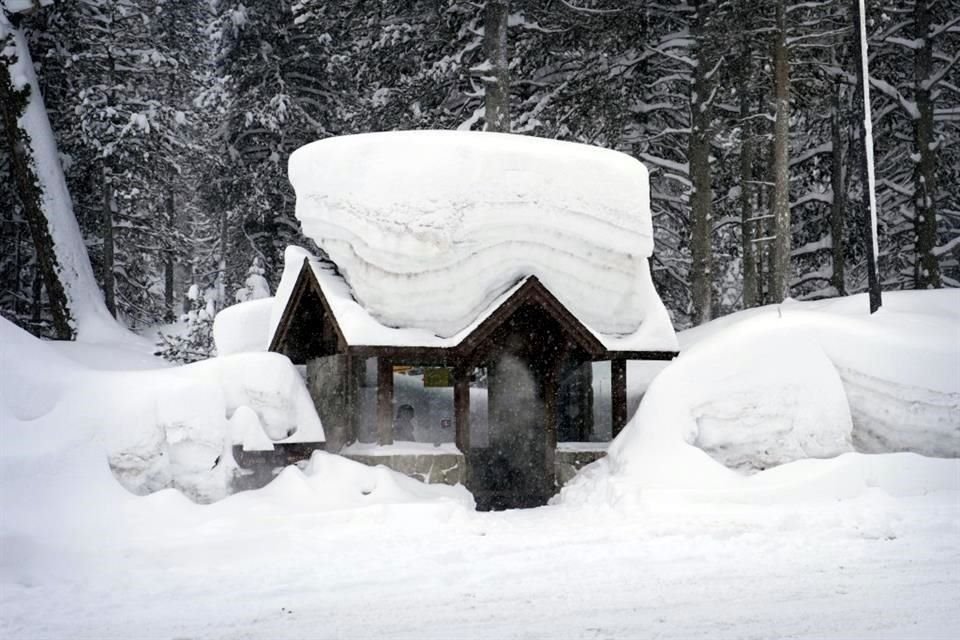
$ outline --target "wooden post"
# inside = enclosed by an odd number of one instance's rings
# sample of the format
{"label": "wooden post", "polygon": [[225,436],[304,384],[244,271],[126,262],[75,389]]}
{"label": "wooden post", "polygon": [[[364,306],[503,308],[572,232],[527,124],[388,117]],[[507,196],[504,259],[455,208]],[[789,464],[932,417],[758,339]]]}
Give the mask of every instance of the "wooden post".
{"label": "wooden post", "polygon": [[347,407],[346,417],[348,430],[345,444],[351,444],[358,441],[358,436],[360,428],[361,414],[361,388],[366,375],[366,362],[365,358],[354,356],[346,356],[347,364],[347,387],[346,391]]}
{"label": "wooden post", "polygon": [[545,449],[545,459],[546,485],[544,489],[547,495],[553,495],[555,488],[555,454],[558,436],[557,431],[557,423],[559,415],[558,407],[559,376],[562,359],[559,359],[553,367],[549,367],[545,374],[543,382],[544,388]]}
{"label": "wooden post", "polygon": [[582,441],[589,441],[594,430],[594,404],[592,362],[588,361],[580,365],[579,405],[580,407],[579,439]]}
{"label": "wooden post", "polygon": [[392,362],[389,358],[377,357],[378,366],[377,405],[377,436],[379,445],[389,445],[393,443],[393,367]]}
{"label": "wooden post", "polygon": [[470,399],[470,377],[468,371],[458,368],[454,372],[454,402],[455,424],[455,438],[457,447],[464,455],[468,454],[470,444],[469,421]]}
{"label": "wooden post", "polygon": [[612,437],[616,437],[626,425],[627,421],[626,364],[626,360],[618,359],[616,360],[611,360],[611,373],[612,429]]}

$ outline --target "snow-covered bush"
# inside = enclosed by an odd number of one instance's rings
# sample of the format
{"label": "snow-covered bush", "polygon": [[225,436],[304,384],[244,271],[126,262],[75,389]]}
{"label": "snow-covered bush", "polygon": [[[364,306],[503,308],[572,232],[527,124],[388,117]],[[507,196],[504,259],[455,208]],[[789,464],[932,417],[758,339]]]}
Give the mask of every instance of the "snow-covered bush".
{"label": "snow-covered bush", "polygon": [[192,284],[187,293],[190,308],[180,319],[185,328],[181,333],[159,333],[159,349],[156,354],[171,362],[188,363],[199,361],[216,355],[213,337],[213,323],[216,312],[213,297],[202,295],[198,285]]}
{"label": "snow-covered bush", "polygon": [[235,294],[235,298],[237,303],[271,297],[268,280],[264,277],[265,272],[262,261],[259,257],[255,257],[247,273],[244,286],[238,289]]}

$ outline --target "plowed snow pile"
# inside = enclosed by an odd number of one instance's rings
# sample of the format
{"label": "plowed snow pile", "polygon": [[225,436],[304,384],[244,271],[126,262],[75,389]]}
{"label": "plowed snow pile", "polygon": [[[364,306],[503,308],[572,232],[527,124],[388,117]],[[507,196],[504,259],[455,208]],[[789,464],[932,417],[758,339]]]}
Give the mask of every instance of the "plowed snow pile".
{"label": "plowed snow pile", "polygon": [[626,155],[589,146],[523,136],[475,132],[413,131],[357,135],[326,139],[301,147],[290,156],[289,174],[297,195],[296,211],[306,235],[312,238],[338,267],[361,305],[384,325],[425,329],[444,338],[458,333],[524,276],[534,275],[595,332],[628,337],[645,325],[644,338],[648,344],[631,344],[629,348],[669,349],[673,343],[672,326],[652,284],[647,260],[653,249],[647,173],[642,164]]}

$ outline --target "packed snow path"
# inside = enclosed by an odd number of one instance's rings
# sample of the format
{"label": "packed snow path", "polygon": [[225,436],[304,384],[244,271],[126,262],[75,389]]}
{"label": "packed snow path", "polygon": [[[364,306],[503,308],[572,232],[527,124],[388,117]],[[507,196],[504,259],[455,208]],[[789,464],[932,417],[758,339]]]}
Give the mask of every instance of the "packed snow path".
{"label": "packed snow path", "polygon": [[[694,507],[657,507],[625,513],[607,509],[542,508],[538,510],[481,514],[450,504],[389,505],[341,511],[288,513],[236,510],[213,519],[198,507],[191,518],[166,524],[144,517],[136,534],[121,545],[104,547],[95,554],[47,555],[47,572],[0,586],[0,636],[39,638],[413,638],[872,637],[955,638],[960,634],[960,527],[960,508],[955,493],[896,500],[876,492],[851,501],[792,506],[701,505]],[[168,501],[180,498],[166,492],[149,497],[159,513],[170,513]],[[20,553],[49,554],[51,550],[26,548]]]}

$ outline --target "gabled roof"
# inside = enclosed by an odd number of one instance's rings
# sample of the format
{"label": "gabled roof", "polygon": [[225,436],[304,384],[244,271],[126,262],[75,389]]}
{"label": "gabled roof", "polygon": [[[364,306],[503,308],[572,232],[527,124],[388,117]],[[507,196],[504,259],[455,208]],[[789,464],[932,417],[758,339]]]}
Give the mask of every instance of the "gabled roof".
{"label": "gabled roof", "polygon": [[[452,337],[440,337],[422,329],[385,326],[364,309],[353,296],[349,286],[330,263],[305,258],[268,350],[286,354],[296,362],[304,362],[310,357],[340,353],[366,357],[378,356],[410,359],[422,364],[454,364],[473,353],[523,305],[532,304],[541,308],[560,325],[573,342],[592,359],[669,359],[676,355],[676,350],[648,349],[629,350],[612,349],[605,337],[593,331],[582,322],[535,276],[526,276],[501,295],[468,326]],[[322,337],[324,322],[332,329],[333,336]],[[612,337],[623,342],[624,337]]]}
{"label": "gabled roof", "polygon": [[544,309],[584,351],[592,356],[603,354],[607,350],[597,337],[591,332],[544,286],[536,276],[528,276],[521,281],[521,285],[513,290],[511,294],[468,334],[458,345],[458,349],[465,355],[475,350],[523,305],[533,303]]}

